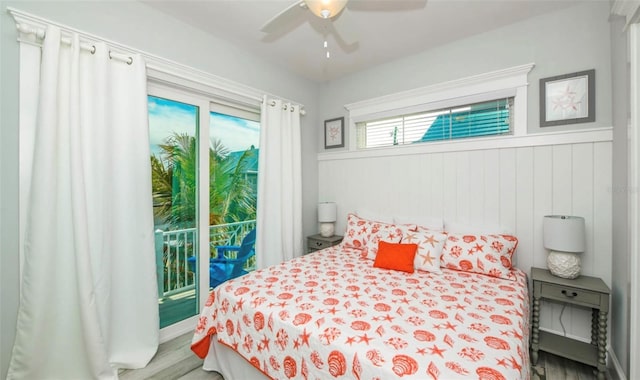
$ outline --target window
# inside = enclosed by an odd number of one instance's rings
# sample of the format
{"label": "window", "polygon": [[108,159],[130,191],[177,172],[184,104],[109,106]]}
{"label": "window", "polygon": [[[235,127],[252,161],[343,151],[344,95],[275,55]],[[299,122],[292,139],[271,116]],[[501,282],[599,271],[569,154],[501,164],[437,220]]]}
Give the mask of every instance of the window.
{"label": "window", "polygon": [[439,140],[446,140],[494,135],[511,134],[513,97],[494,100],[459,106],[403,115],[358,123],[358,148],[369,148],[420,143]]}
{"label": "window", "polygon": [[516,144],[527,134],[528,74],[535,64],[526,64],[402,91],[344,105],[348,112],[348,150],[340,152],[322,152],[319,159],[330,159],[334,157],[368,157],[453,151],[463,149],[474,149],[504,146],[505,142]]}

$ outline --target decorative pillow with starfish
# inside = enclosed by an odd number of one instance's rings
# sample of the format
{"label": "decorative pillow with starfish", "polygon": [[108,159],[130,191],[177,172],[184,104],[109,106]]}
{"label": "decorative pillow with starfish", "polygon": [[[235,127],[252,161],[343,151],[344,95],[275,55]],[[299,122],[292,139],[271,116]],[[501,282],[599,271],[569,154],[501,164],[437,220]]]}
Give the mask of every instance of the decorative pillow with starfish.
{"label": "decorative pillow with starfish", "polygon": [[450,233],[447,239],[440,258],[442,267],[462,271],[485,274],[490,276],[512,280],[514,280],[512,270],[512,259],[518,244],[518,240],[515,236],[509,235],[487,234],[470,234]]}
{"label": "decorative pillow with starfish", "polygon": [[342,245],[348,248],[353,248],[360,249],[362,253],[361,256],[371,260],[375,260],[378,249],[379,241],[385,241],[391,243],[399,243],[402,238],[402,230],[394,224],[385,223],[362,218],[350,212],[347,219],[347,229],[343,238]]}
{"label": "decorative pillow with starfish", "polygon": [[414,260],[414,265],[415,269],[435,273],[441,273],[440,264],[440,256],[447,238],[447,234],[440,231],[436,231],[417,226],[419,227],[403,229],[402,244],[410,243],[417,244],[418,248]]}

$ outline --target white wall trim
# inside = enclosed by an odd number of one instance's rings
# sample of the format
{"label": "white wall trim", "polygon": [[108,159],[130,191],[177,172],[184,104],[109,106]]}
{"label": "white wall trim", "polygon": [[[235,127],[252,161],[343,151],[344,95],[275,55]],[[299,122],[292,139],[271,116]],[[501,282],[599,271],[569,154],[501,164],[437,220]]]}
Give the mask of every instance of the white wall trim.
{"label": "white wall trim", "polygon": [[638,251],[640,244],[638,234],[640,230],[640,195],[637,190],[640,182],[640,108],[637,104],[640,99],[640,24],[636,23],[631,25],[629,29],[630,86],[630,117],[628,137],[629,141],[628,162],[629,166],[628,170],[629,176],[628,184],[629,188],[629,224],[630,284],[630,316],[629,320],[630,328],[629,335],[630,339],[629,348],[630,355],[629,362],[630,367],[629,374],[629,379],[637,379],[640,375],[640,301],[640,279],[640,259]]}
{"label": "white wall trim", "polygon": [[608,372],[612,375],[612,380],[628,380],[621,365],[620,364],[618,359],[611,347],[608,347],[607,353],[608,352],[609,365],[610,371]]}
{"label": "white wall trim", "polygon": [[318,161],[351,159],[396,156],[435,153],[492,149],[527,147],[596,142],[613,141],[613,131],[612,127],[543,133],[520,136],[503,136],[469,139],[464,139],[432,142],[409,145],[350,151],[324,152],[318,154]]}

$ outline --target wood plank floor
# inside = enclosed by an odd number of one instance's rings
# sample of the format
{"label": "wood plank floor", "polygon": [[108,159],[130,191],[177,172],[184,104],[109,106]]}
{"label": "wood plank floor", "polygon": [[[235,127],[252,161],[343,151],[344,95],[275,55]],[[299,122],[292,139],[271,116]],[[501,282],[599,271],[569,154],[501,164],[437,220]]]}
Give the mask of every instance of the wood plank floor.
{"label": "wood plank floor", "polygon": [[120,372],[119,378],[123,380],[141,380],[145,379],[172,380],[176,379],[187,380],[199,380],[203,379],[214,380],[224,380],[218,373],[201,370],[203,360],[197,357],[190,349],[192,333],[188,333],[160,345],[158,351],[152,360],[145,368],[133,370],[124,370]]}
{"label": "wood plank floor", "polygon": [[[531,380],[597,380],[595,367],[593,367],[541,351],[537,365],[532,368],[532,375]],[[610,378],[609,373],[606,378]]]}
{"label": "wood plank floor", "polygon": [[[120,374],[121,380],[140,380],[147,379],[170,380],[225,380],[219,373],[205,371],[201,368],[203,361],[193,354],[189,347],[191,342],[192,334],[188,333],[160,345],[158,352],[146,368],[135,370],[123,370]],[[539,363],[532,369],[531,380],[596,380],[594,368],[589,366],[540,351]],[[241,379],[225,379],[229,380],[243,380]]]}

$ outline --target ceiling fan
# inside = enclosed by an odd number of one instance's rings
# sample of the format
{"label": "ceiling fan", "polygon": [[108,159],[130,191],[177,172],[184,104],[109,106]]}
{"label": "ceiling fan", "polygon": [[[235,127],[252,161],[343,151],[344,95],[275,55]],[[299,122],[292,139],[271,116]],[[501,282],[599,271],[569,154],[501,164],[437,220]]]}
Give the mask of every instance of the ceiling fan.
{"label": "ceiling fan", "polygon": [[[310,23],[313,28],[322,34],[333,34],[344,51],[354,50],[357,44],[353,31],[349,27],[348,13],[352,11],[402,11],[423,8],[428,0],[308,0],[297,0],[265,23],[260,30],[266,34],[265,40],[274,40],[290,32],[306,21]],[[340,33],[334,26],[333,21],[341,18]]]}
{"label": "ceiling fan", "polygon": [[315,15],[323,19],[329,19],[338,15],[345,7],[348,1],[349,0],[298,0],[293,3],[264,24],[260,30],[266,33],[272,33],[277,31],[281,25],[293,22],[303,17],[306,12],[310,11]]}

